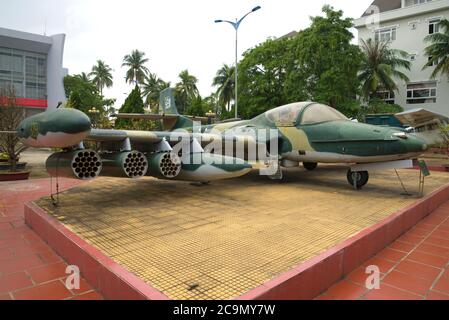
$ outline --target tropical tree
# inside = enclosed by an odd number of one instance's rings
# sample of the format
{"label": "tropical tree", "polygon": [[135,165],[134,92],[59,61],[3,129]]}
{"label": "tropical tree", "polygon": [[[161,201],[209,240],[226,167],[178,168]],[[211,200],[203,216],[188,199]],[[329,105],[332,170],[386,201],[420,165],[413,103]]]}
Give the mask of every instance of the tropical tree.
{"label": "tropical tree", "polygon": [[[138,85],[135,85],[135,87],[126,99],[119,111],[119,113],[123,113],[144,114],[144,103],[142,97],[141,91]],[[148,120],[130,119],[122,119],[118,118],[115,122],[115,128],[119,129],[138,130],[153,130],[157,128],[157,125],[155,121]]]}
{"label": "tropical tree", "polygon": [[186,109],[188,104],[194,99],[199,96],[199,91],[196,84],[197,84],[198,80],[195,76],[189,74],[188,70],[184,70],[178,75],[181,81],[176,84],[175,89],[175,98],[179,107],[181,112],[184,112]]}
{"label": "tropical tree", "polygon": [[389,42],[373,41],[371,38],[366,41],[362,40],[361,48],[364,55],[359,78],[362,84],[362,91],[365,99],[368,100],[376,95],[379,90],[383,90],[392,92],[398,90],[395,78],[408,82],[409,79],[400,69],[410,70],[411,64],[407,59],[408,53],[404,51],[395,49],[389,49]]}
{"label": "tropical tree", "polygon": [[113,84],[113,78],[112,73],[111,75],[112,70],[105,62],[101,60],[97,60],[97,64],[96,65],[92,67],[92,71],[89,73],[89,77],[93,77],[91,81],[98,89],[101,95],[102,95],[104,86],[105,87],[110,88]]}
{"label": "tropical tree", "polygon": [[[106,127],[109,122],[109,118],[114,111],[113,106],[115,102],[115,99],[106,99],[100,94],[98,89],[92,82],[84,80],[82,76],[78,75],[72,76],[69,75],[64,78],[64,85],[65,93],[68,99],[66,107],[80,110],[89,116],[94,124],[95,123],[97,127]],[[98,109],[98,113],[91,113],[92,108]]]}
{"label": "tropical tree", "polygon": [[158,78],[156,74],[150,72],[148,75],[146,75],[142,84],[142,96],[145,97],[145,103],[150,106],[151,110],[159,105],[159,100],[160,92],[166,88],[170,87],[170,82],[166,82],[159,78]]}
{"label": "tropical tree", "polygon": [[285,37],[277,39],[269,39],[256,47],[247,51],[239,65],[239,103],[242,107],[239,111],[244,118],[251,118],[271,108],[296,101],[315,101],[327,104],[350,116],[356,115],[361,104],[357,103],[357,96],[360,83],[358,79],[358,73],[362,58],[362,53],[357,45],[352,44],[353,36],[350,29],[354,26],[352,20],[343,17],[343,12],[334,10],[329,6],[323,6],[324,15],[311,18],[312,23],[310,27],[303,30],[293,37]]}
{"label": "tropical tree", "polygon": [[425,42],[431,43],[425,50],[426,54],[429,58],[428,62],[423,69],[437,65],[432,73],[431,77],[435,79],[438,74],[445,74],[449,76],[449,20],[446,19],[439,22],[439,25],[443,32],[439,32],[429,35],[425,38]]}
{"label": "tropical tree", "polygon": [[85,82],[90,82],[91,80],[89,75],[84,72],[81,73],[74,76],[75,77]]}
{"label": "tropical tree", "polygon": [[224,64],[217,72],[215,77],[213,80],[213,86],[218,86],[217,92],[219,99],[219,103],[226,106],[228,111],[230,110],[230,105],[231,101],[235,98],[235,67]]}
{"label": "tropical tree", "polygon": [[145,75],[149,73],[149,69],[144,65],[150,60],[147,58],[145,58],[145,53],[136,49],[131,52],[131,54],[126,55],[123,60],[122,67],[127,67],[128,69],[126,73],[126,82],[133,83],[137,84],[137,85],[142,83],[145,77]]}
{"label": "tropical tree", "polygon": [[[289,103],[284,93],[285,82],[287,78],[288,62],[294,59],[287,59],[292,53],[289,39],[279,39],[277,40],[269,39],[244,53],[242,61],[239,64],[239,76],[238,81],[239,93],[238,97],[240,106],[239,110],[239,115],[245,118],[251,118],[260,114],[274,107]],[[302,101],[300,99],[294,101]]]}
{"label": "tropical tree", "polygon": [[326,4],[322,9],[324,15],[311,18],[311,26],[301,31],[292,41],[293,56],[290,56],[289,67],[285,90],[289,101],[297,101],[304,98],[327,104],[348,115],[356,113],[357,106],[355,102],[360,83],[357,77],[362,59],[362,55],[359,47],[352,43],[353,37],[351,30],[353,23],[352,19],[343,17],[343,11],[334,9]]}

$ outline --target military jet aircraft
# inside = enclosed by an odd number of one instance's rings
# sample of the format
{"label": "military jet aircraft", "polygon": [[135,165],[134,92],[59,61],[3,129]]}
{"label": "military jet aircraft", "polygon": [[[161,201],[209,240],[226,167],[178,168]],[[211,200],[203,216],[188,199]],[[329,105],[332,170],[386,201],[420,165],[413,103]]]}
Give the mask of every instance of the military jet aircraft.
{"label": "military jet aircraft", "polygon": [[[59,109],[42,113],[25,119],[18,127],[18,132],[24,144],[31,147],[58,147],[64,150],[50,156],[46,163],[49,174],[86,179],[94,178],[100,175],[136,178],[148,175],[164,179],[182,180],[204,182],[241,176],[251,171],[253,161],[263,161],[270,169],[265,174],[274,179],[282,179],[282,168],[302,165],[308,170],[314,170],[318,163],[373,164],[416,158],[427,149],[427,145],[412,134],[397,130],[353,122],[336,110],[323,104],[312,102],[298,102],[272,109],[252,119],[203,126],[178,113],[171,87],[162,92],[160,98],[161,114],[119,114],[119,118],[130,118],[162,121],[164,131],[105,130],[92,128],[89,118],[80,111],[72,109]],[[348,169],[347,182],[358,189],[365,185],[369,178],[368,172]],[[100,151],[85,150],[84,141],[100,142]]]}

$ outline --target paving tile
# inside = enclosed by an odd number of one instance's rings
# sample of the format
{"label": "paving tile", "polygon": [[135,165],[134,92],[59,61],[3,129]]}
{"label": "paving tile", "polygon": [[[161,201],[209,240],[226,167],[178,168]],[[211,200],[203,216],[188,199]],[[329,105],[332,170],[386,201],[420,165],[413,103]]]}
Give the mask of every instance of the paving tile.
{"label": "paving tile", "polygon": [[355,300],[361,297],[362,294],[368,290],[363,286],[359,285],[346,281],[341,281],[329,289],[326,294],[338,300]]}
{"label": "paving tile", "polygon": [[427,243],[423,243],[417,247],[417,250],[426,252],[426,253],[435,255],[443,257],[449,259],[449,249],[437,246]]}
{"label": "paving tile", "polygon": [[399,241],[407,243],[416,245],[420,243],[424,240],[424,237],[422,237],[411,235],[407,233],[398,238]]}
{"label": "paving tile", "polygon": [[446,269],[446,270],[436,284],[433,289],[444,293],[447,294],[449,294],[449,269]]}
{"label": "paving tile", "polygon": [[396,266],[395,270],[407,274],[412,275],[418,278],[421,278],[427,280],[433,281],[439,276],[442,271],[442,269],[415,262],[409,259],[405,259],[407,260],[402,261]]}
{"label": "paving tile", "polygon": [[428,292],[432,285],[433,281],[426,280],[413,276],[409,274],[405,274],[397,271],[393,271],[387,275],[382,281],[383,284],[387,284],[419,295],[424,296]]}
{"label": "paving tile", "polygon": [[449,231],[445,231],[440,229],[439,227],[437,230],[432,233],[432,236],[437,237],[444,239],[449,239]]}
{"label": "paving tile", "polygon": [[0,223],[0,231],[3,231],[13,229],[12,225],[9,223]]}
{"label": "paving tile", "polygon": [[364,295],[364,299],[371,300],[422,300],[423,297],[410,292],[405,291],[382,283],[380,289],[376,290],[371,290],[366,294]]}
{"label": "paving tile", "polygon": [[448,259],[445,258],[440,256],[429,254],[425,252],[418,250],[414,250],[407,258],[410,260],[418,262],[435,267],[439,268],[443,268],[448,262]]}
{"label": "paving tile", "polygon": [[67,298],[72,296],[72,295],[59,280],[58,280],[25,289],[14,292],[13,295],[16,300],[58,300]]}
{"label": "paving tile", "polygon": [[34,267],[40,266],[44,264],[44,263],[36,254],[32,254],[32,255],[15,258],[7,259],[3,260],[0,264],[0,272],[3,274],[8,274],[13,273]]}
{"label": "paving tile", "polygon": [[388,248],[407,253],[413,250],[416,246],[416,245],[409,243],[398,241],[393,242]]}
{"label": "paving tile", "polygon": [[425,240],[424,244],[426,244],[426,243],[440,247],[447,248],[449,248],[449,238],[447,239],[443,239],[439,237],[431,236]]}
{"label": "paving tile", "polygon": [[403,258],[405,257],[406,253],[396,250],[388,248],[386,248],[379,252],[376,256],[379,258],[385,259],[393,262],[397,262]]}
{"label": "paving tile", "polygon": [[361,286],[365,285],[367,277],[370,275],[365,272],[366,270],[367,269],[363,266],[353,271],[348,275],[347,274],[346,280],[357,283],[363,285]]}
{"label": "paving tile", "polygon": [[449,300],[449,294],[445,294],[440,292],[434,291],[433,290],[426,296],[426,300]]}
{"label": "paving tile", "polygon": [[103,298],[101,295],[94,291],[89,291],[91,292],[84,293],[70,298],[70,300],[103,300]]}
{"label": "paving tile", "polygon": [[386,273],[395,266],[395,262],[389,261],[375,256],[364,263],[363,266],[368,266],[373,265],[378,267],[381,273]]}
{"label": "paving tile", "polygon": [[2,276],[0,276],[0,293],[6,293],[27,287],[32,286],[33,284],[28,275],[25,274],[25,272],[20,272]]}
{"label": "paving tile", "polygon": [[29,269],[28,272],[35,283],[39,284],[47,281],[54,280],[68,276],[65,272],[67,264],[60,262],[62,263],[50,264],[41,267]]}
{"label": "paving tile", "polygon": [[313,299],[315,300],[335,300],[334,298],[326,294],[323,294],[319,296],[315,298]]}
{"label": "paving tile", "polygon": [[9,294],[0,294],[0,301],[11,300],[12,300]]}
{"label": "paving tile", "polygon": [[[73,293],[73,294],[77,295],[81,294],[94,290],[90,284],[85,280],[82,278],[80,278],[80,285],[79,289],[70,289]],[[67,278],[61,280],[64,284]]]}

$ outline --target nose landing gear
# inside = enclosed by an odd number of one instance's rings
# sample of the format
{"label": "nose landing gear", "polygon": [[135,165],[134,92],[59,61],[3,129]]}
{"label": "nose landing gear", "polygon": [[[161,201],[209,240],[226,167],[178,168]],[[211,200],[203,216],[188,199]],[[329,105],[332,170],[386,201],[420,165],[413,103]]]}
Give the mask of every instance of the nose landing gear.
{"label": "nose landing gear", "polygon": [[351,171],[351,169],[349,169],[347,173],[347,177],[348,183],[356,189],[360,189],[368,183],[369,177],[368,171]]}
{"label": "nose landing gear", "polygon": [[312,171],[316,169],[318,165],[317,163],[309,162],[303,162],[303,166],[306,170],[311,171]]}

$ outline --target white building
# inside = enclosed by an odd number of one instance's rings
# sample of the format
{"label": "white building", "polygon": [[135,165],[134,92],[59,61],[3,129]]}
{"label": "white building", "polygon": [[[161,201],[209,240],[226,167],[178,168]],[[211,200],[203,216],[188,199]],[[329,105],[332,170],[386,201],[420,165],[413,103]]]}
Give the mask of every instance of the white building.
{"label": "white building", "polygon": [[17,103],[25,108],[28,115],[47,110],[55,109],[58,103],[66,100],[63,84],[63,77],[67,74],[67,70],[63,68],[63,55],[65,38],[64,34],[49,36],[34,34],[2,28],[0,26],[0,88],[5,88],[13,87],[17,98]]}
{"label": "white building", "polygon": [[427,35],[440,31],[438,23],[441,19],[449,19],[449,0],[375,0],[372,5],[363,16],[355,21],[355,25],[358,30],[359,40],[372,38],[391,42],[390,48],[400,49],[409,53],[409,59],[412,63],[410,71],[403,70],[410,80],[409,84],[397,79],[399,91],[391,95],[387,92],[383,93],[385,100],[401,105],[406,110],[421,108],[449,116],[449,82],[447,76],[439,76],[435,79],[431,79],[432,68],[422,69],[429,59],[425,54],[425,48],[430,44],[423,41]]}

